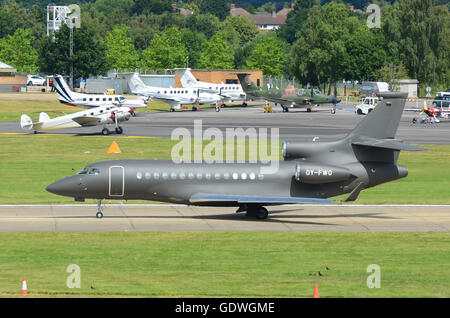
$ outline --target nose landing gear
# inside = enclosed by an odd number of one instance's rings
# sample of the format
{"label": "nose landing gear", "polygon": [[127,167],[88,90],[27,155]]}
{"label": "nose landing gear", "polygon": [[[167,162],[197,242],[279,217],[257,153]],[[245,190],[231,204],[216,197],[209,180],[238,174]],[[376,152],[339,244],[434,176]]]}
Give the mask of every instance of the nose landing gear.
{"label": "nose landing gear", "polygon": [[102,212],[104,208],[101,204],[102,200],[98,200],[97,206],[98,212],[96,213],[96,217],[99,219],[103,218],[103,214]]}

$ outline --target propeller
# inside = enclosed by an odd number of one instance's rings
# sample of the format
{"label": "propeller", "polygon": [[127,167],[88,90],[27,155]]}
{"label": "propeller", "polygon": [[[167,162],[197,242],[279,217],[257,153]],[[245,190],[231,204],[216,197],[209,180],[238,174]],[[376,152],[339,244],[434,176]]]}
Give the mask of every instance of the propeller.
{"label": "propeller", "polygon": [[114,124],[116,122],[116,118],[114,110],[112,113],[111,111],[111,114],[109,118],[113,121]]}

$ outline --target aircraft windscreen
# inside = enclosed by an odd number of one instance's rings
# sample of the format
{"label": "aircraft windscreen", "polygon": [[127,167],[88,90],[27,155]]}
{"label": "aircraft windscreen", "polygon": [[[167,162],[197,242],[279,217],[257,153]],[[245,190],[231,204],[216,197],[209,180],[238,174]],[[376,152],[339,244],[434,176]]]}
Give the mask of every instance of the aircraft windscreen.
{"label": "aircraft windscreen", "polygon": [[89,170],[89,168],[85,167],[76,174],[87,174]]}

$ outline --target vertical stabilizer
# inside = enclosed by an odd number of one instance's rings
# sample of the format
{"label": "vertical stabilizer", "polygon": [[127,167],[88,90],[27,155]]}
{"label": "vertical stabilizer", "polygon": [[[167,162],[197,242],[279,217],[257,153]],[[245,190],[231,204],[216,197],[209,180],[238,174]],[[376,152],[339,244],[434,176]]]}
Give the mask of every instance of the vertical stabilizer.
{"label": "vertical stabilizer", "polygon": [[57,93],[58,97],[58,99],[61,103],[68,104],[74,102],[74,98],[73,93],[70,89],[63,77],[60,75],[54,75],[53,78],[53,87]]}
{"label": "vertical stabilizer", "polygon": [[199,85],[199,83],[195,77],[194,77],[189,68],[185,68],[183,69],[177,69],[178,74],[181,83],[184,88],[195,87]]}
{"label": "vertical stabilizer", "polygon": [[379,139],[394,139],[403,111],[408,93],[398,92],[384,92],[377,95],[382,98],[382,99],[378,105],[350,132],[347,138],[361,137],[362,136]]}
{"label": "vertical stabilizer", "polygon": [[146,90],[146,86],[142,80],[139,76],[138,73],[134,73],[128,81],[128,85],[131,92],[131,93],[136,94],[142,93],[145,88]]}

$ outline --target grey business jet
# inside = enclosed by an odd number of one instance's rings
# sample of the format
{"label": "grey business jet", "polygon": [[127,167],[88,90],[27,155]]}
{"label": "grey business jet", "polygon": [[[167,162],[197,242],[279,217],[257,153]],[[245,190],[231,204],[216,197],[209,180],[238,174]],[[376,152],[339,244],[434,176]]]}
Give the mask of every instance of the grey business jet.
{"label": "grey business jet", "polygon": [[361,190],[404,177],[409,173],[407,168],[396,163],[401,150],[417,151],[425,149],[404,143],[395,136],[405,103],[406,93],[385,92],[380,95],[382,99],[379,105],[370,113],[343,139],[330,142],[284,142],[282,148],[283,161],[280,161],[277,173],[266,174],[263,164],[237,163],[211,164],[207,163],[187,164],[178,164],[168,160],[112,160],[93,163],[88,165],[75,175],[66,177],[48,186],[46,190],[59,195],[73,197],[77,201],[83,201],[87,198],[99,200],[97,218],[103,217],[101,199],[136,200],[147,200],[203,206],[234,206],[238,208],[237,212],[246,212],[248,216],[264,219],[269,215],[265,206],[298,203],[332,203],[331,197],[349,193],[345,201],[354,201]]}

